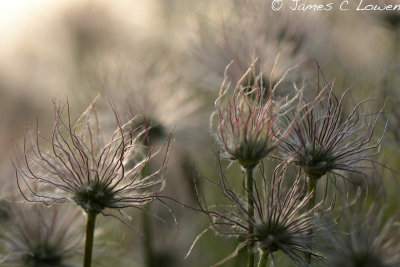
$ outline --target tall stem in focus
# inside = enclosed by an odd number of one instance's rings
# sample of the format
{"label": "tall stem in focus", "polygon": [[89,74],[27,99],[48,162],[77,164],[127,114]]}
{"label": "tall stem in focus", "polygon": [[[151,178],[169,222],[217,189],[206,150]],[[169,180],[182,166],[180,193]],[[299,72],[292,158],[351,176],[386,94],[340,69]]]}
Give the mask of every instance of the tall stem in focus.
{"label": "tall stem in focus", "polygon": [[309,195],[312,191],[313,193],[310,199],[308,204],[308,208],[309,210],[313,208],[315,206],[316,200],[316,192],[317,178],[313,177],[308,177],[308,193]]}
{"label": "tall stem in focus", "polygon": [[92,212],[88,212],[87,217],[86,237],[85,251],[84,256],[84,263],[83,267],[90,267],[92,262],[92,255],[94,239],[94,234],[96,218],[97,214]]}
{"label": "tall stem in focus", "polygon": [[[254,231],[253,225],[250,221],[254,219],[254,203],[253,199],[254,181],[253,172],[254,168],[245,168],[246,178],[247,193],[248,193],[247,197],[248,203],[249,228],[249,236],[253,235]],[[251,240],[248,245],[248,267],[254,267],[255,261],[254,249],[255,245],[253,240]]]}
{"label": "tall stem in focus", "polygon": [[265,267],[267,266],[268,258],[268,254],[263,252],[260,252],[260,257],[258,265],[258,267]]}

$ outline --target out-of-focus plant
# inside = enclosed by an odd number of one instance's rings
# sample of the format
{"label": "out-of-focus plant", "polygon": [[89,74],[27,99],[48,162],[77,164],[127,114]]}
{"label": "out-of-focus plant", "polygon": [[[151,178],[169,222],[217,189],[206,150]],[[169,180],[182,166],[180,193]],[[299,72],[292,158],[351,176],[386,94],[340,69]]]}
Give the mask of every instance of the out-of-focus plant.
{"label": "out-of-focus plant", "polygon": [[380,93],[383,98],[387,99],[387,108],[388,112],[383,114],[384,118],[388,121],[387,128],[388,132],[397,144],[398,147],[400,147],[400,134],[399,130],[400,124],[400,113],[398,109],[400,102],[400,97],[398,85],[399,84],[398,73],[400,69],[399,67],[393,69],[393,71],[388,73],[382,80],[381,85],[381,89]]}
{"label": "out-of-focus plant", "polygon": [[64,205],[56,205],[49,207],[29,203],[7,202],[2,202],[2,205],[7,203],[9,208],[12,207],[9,211],[9,220],[5,223],[1,223],[1,233],[0,238],[6,255],[3,260],[6,264],[19,266],[34,267],[57,267],[78,266],[74,264],[79,257],[78,249],[83,238],[81,232],[84,221],[78,209]]}
{"label": "out-of-focus plant", "polygon": [[[142,114],[142,116],[136,120],[137,124],[141,122],[148,126],[148,136],[152,144],[162,141],[168,136],[169,132],[174,131],[175,141],[175,147],[182,149],[198,149],[193,139],[198,137],[198,132],[204,123],[204,113],[201,109],[204,105],[202,98],[197,96],[188,86],[184,80],[181,73],[178,73],[179,69],[174,63],[167,60],[162,60],[146,51],[142,51],[143,55],[127,56],[130,60],[126,58],[118,57],[111,59],[107,59],[106,74],[101,73],[99,78],[102,82],[100,86],[105,95],[111,99],[114,105],[119,106],[119,113],[123,116],[132,116],[132,114]],[[142,61],[142,64],[132,64],[132,61]]]}
{"label": "out-of-focus plant", "polygon": [[364,198],[353,204],[349,204],[345,205],[341,216],[335,227],[327,228],[321,236],[325,238],[326,243],[325,248],[327,260],[327,266],[334,267],[390,267],[399,266],[400,262],[400,243],[399,226],[398,222],[399,218],[399,213],[398,209],[388,215],[386,204],[382,204],[382,195],[380,195],[370,206]]}
{"label": "out-of-focus plant", "polygon": [[[280,76],[291,66],[298,63],[304,58],[304,45],[311,34],[308,30],[312,27],[312,13],[305,16],[298,12],[288,12],[281,10],[278,17],[271,8],[271,4],[264,1],[246,0],[240,0],[235,2],[227,1],[224,6],[224,10],[218,10],[214,15],[211,11],[199,18],[197,34],[194,39],[194,51],[198,59],[207,69],[206,73],[200,72],[202,76],[216,74],[221,78],[224,74],[223,69],[232,59],[236,64],[232,66],[229,74],[231,79],[236,81],[240,79],[254,58],[258,57],[261,63],[257,71],[271,73],[272,68],[276,69],[271,78],[270,82],[278,81]],[[283,53],[278,66],[274,66],[270,59],[275,57],[279,53]],[[297,18],[289,21],[288,16]]]}
{"label": "out-of-focus plant", "polygon": [[[24,198],[30,202],[42,202],[49,205],[55,202],[73,201],[83,209],[87,215],[86,241],[84,267],[91,267],[95,223],[98,213],[107,216],[113,215],[105,213],[105,209],[114,209],[119,210],[130,207],[141,209],[141,207],[154,200],[164,187],[170,136],[164,146],[166,150],[161,167],[156,171],[142,177],[142,170],[154,156],[160,153],[161,149],[154,151],[150,148],[144,151],[138,140],[146,135],[146,130],[143,126],[135,127],[134,118],[123,124],[117,112],[111,105],[111,112],[115,119],[116,130],[107,137],[97,115],[96,106],[97,97],[73,125],[68,103],[63,106],[54,105],[55,122],[52,135],[50,140],[41,135],[37,126],[35,130],[28,130],[25,137],[23,148],[17,148],[15,157],[13,161],[17,174],[17,182]],[[49,147],[44,146],[44,142]]]}

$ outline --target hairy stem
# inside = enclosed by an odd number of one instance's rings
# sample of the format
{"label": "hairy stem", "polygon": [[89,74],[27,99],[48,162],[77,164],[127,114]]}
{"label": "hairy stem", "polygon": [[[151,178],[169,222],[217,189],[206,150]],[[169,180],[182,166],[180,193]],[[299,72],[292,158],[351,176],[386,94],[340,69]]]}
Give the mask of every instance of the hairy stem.
{"label": "hairy stem", "polygon": [[87,215],[87,219],[86,236],[86,240],[84,258],[84,267],[90,267],[92,262],[92,255],[94,239],[94,234],[96,218],[97,214],[95,213],[89,212]]}
{"label": "hairy stem", "polygon": [[[254,182],[253,172],[254,168],[247,168],[245,169],[246,177],[246,184],[248,192],[247,201],[248,199],[248,204],[249,226],[249,233],[251,236],[254,232],[253,225],[250,221],[254,219],[254,204],[252,196],[253,196]],[[255,245],[253,240],[251,240],[248,245],[248,267],[254,267],[255,261],[254,249]]]}
{"label": "hairy stem", "polygon": [[268,254],[263,252],[260,252],[260,257],[258,265],[258,267],[265,267],[267,266],[268,258]]}
{"label": "hairy stem", "polygon": [[[310,210],[315,206],[316,200],[316,192],[317,178],[309,176],[308,179],[308,194],[312,193],[312,195],[309,201],[308,206],[308,210]],[[310,230],[309,247],[310,252],[306,253],[306,259],[307,263],[311,265],[311,260],[312,252],[311,254],[312,247],[311,242],[312,244],[312,238],[313,230]]]}

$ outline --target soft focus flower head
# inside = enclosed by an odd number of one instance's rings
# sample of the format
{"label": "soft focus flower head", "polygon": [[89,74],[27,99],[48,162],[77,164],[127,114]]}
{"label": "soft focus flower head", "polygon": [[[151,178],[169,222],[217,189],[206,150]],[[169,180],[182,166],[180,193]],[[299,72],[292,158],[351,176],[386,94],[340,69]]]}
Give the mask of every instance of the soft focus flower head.
{"label": "soft focus flower head", "polygon": [[[75,125],[72,125],[69,106],[54,106],[55,122],[51,139],[47,139],[40,134],[38,128],[33,132],[29,129],[26,135],[23,149],[17,149],[14,163],[17,173],[17,181],[21,192],[28,201],[43,202],[49,205],[55,202],[62,202],[71,199],[88,213],[101,214],[105,208],[118,209],[129,207],[139,207],[155,199],[157,194],[163,190],[169,144],[170,137],[163,147],[167,150],[162,161],[162,165],[158,170],[143,177],[142,170],[152,157],[160,153],[162,149],[155,151],[150,147],[145,150],[139,140],[147,134],[142,124],[139,128],[133,128],[132,119],[122,125],[120,117],[111,105],[111,113],[114,117],[116,130],[106,134],[106,127],[101,127],[96,108],[97,97],[77,121]],[[135,164],[132,164],[132,158],[136,159]],[[45,142],[50,147],[43,147]]]}
{"label": "soft focus flower head", "polygon": [[382,22],[391,30],[396,31],[399,29],[400,23],[400,15],[396,13],[392,12],[387,12],[383,14],[382,13],[381,18]]}
{"label": "soft focus flower head", "polygon": [[[128,56],[130,58],[115,58],[110,62],[106,61],[107,70],[99,78],[102,82],[101,86],[105,95],[110,98],[114,105],[119,107],[118,110],[122,116],[134,116],[131,114],[143,114],[135,120],[136,125],[144,124],[148,130],[148,135],[151,146],[156,142],[161,142],[166,139],[171,131],[174,131],[175,141],[175,146],[182,149],[198,148],[193,140],[200,140],[199,132],[204,116],[201,108],[204,104],[201,98],[191,90],[179,71],[180,66],[168,60],[163,60],[148,51],[142,51],[142,54],[134,57]],[[132,62],[140,62],[140,64],[132,64]],[[173,53],[173,51],[168,51],[168,53]]]}
{"label": "soft focus flower head", "polygon": [[17,266],[38,267],[51,267],[76,266],[72,264],[78,255],[76,250],[82,241],[82,237],[79,233],[83,229],[80,229],[83,223],[83,216],[81,216],[80,211],[71,207],[65,207],[65,205],[47,207],[43,205],[38,205],[22,203],[10,202],[11,209],[11,221],[2,226],[1,240],[8,255],[4,258],[6,262],[20,264]]}
{"label": "soft focus flower head", "polygon": [[377,200],[372,206],[368,206],[367,201],[363,200],[346,208],[336,228],[326,230],[325,238],[328,242],[327,257],[328,260],[327,265],[333,267],[390,267],[399,266],[400,262],[400,240],[398,220],[398,210],[389,217],[385,216],[387,209],[379,205]]}
{"label": "soft focus flower head", "polygon": [[[194,38],[193,46],[199,61],[204,64],[206,71],[202,72],[200,78],[204,83],[204,76],[218,75],[218,78],[222,77],[224,68],[230,61],[234,60],[236,64],[232,68],[229,74],[230,78],[236,82],[246,71],[253,58],[257,56],[262,64],[260,71],[269,74],[274,67],[276,72],[272,75],[272,81],[276,81],[291,66],[305,59],[304,46],[311,35],[309,30],[313,27],[314,14],[305,15],[300,12],[293,12],[284,9],[279,11],[279,15],[271,9],[271,3],[255,0],[240,0],[235,2],[229,1],[224,1],[223,10],[215,10],[208,8],[209,14],[204,14],[198,24],[197,34]],[[279,53],[283,53],[278,66],[274,66],[270,59],[275,57]]]}

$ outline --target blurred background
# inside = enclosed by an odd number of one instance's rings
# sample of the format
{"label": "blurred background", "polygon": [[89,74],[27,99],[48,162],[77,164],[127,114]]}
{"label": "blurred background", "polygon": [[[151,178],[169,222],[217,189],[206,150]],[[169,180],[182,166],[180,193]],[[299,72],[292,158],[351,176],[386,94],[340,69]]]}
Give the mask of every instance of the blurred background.
{"label": "blurred background", "polygon": [[[22,142],[26,125],[34,124],[38,115],[42,134],[50,133],[53,124],[52,101],[64,103],[68,100],[74,117],[79,116],[98,93],[110,99],[122,115],[141,113],[157,127],[152,142],[162,143],[170,132],[174,131],[174,142],[167,175],[166,195],[192,206],[196,206],[193,184],[193,170],[210,179],[217,180],[220,174],[216,158],[218,148],[210,133],[209,118],[214,109],[214,101],[218,93],[226,65],[234,60],[229,74],[233,80],[239,79],[254,58],[258,58],[262,70],[268,77],[279,53],[279,61],[271,78],[276,82],[288,68],[298,65],[285,83],[290,91],[293,82],[300,82],[304,77],[311,82],[315,81],[318,72],[314,61],[318,61],[328,80],[335,79],[335,90],[339,94],[350,86],[355,103],[365,98],[377,100],[368,105],[371,110],[378,110],[386,101],[385,114],[379,123],[381,130],[388,120],[388,130],[378,161],[398,171],[400,144],[400,112],[397,107],[400,95],[400,11],[354,11],[359,2],[350,0],[352,10],[342,11],[336,6],[330,11],[302,11],[290,9],[296,2],[284,0],[282,10],[272,12],[270,0],[147,0],[89,1],[15,0],[0,2],[0,147],[4,152],[0,157],[2,167],[3,197],[16,192],[14,172],[8,156],[14,144]],[[171,202],[178,223],[176,227],[169,213],[158,204],[151,205],[148,209],[168,222],[164,224],[153,218],[149,220],[151,239],[147,244],[138,232],[143,232],[143,212],[126,210],[137,233],[125,227],[121,222],[108,218],[100,218],[101,237],[97,241],[98,258],[93,266],[146,266],[146,246],[150,246],[153,260],[152,266],[208,266],[224,258],[234,251],[238,240],[223,238],[210,231],[199,241],[188,258],[183,260],[196,236],[209,226],[207,217]],[[223,166],[232,183],[241,186],[241,170],[237,165]],[[220,199],[220,192],[203,181],[198,181],[211,204]],[[380,173],[386,188],[396,181],[388,170]],[[240,256],[222,266],[244,266]],[[309,0],[300,3],[325,5],[331,1]],[[389,1],[363,1],[365,5],[369,3],[389,4]],[[388,191],[388,199],[397,199],[397,193]],[[266,160],[266,166],[273,166],[273,161]]]}

